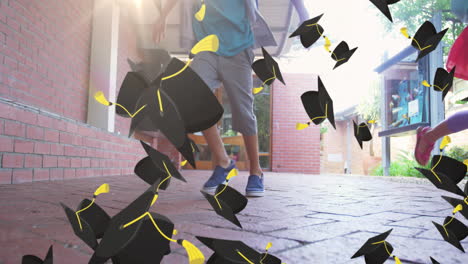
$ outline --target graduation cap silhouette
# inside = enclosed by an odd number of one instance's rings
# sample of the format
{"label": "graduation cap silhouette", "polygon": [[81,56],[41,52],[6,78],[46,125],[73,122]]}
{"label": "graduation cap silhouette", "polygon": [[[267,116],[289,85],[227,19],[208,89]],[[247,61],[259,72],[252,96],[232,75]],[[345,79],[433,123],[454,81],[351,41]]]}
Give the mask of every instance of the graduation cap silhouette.
{"label": "graduation cap silhouette", "polygon": [[71,209],[62,203],[60,203],[64,210],[68,220],[69,221],[76,236],[80,238],[84,242],[94,250],[97,246],[97,239],[102,238],[110,222],[110,217],[100,206],[95,203],[95,201],[98,195],[109,192],[109,184],[103,184],[97,188],[93,195],[93,200],[86,199],[82,200],[78,206],[77,210],[75,211]]}
{"label": "graduation cap silhouette", "polygon": [[386,232],[373,237],[367,240],[363,246],[351,257],[353,259],[364,255],[366,264],[381,264],[385,262],[389,257],[393,257],[396,263],[401,263],[398,257],[392,254],[393,248],[390,243],[385,240],[391,232],[393,230],[391,229]]}
{"label": "graduation cap silhouette", "polygon": [[32,255],[24,255],[22,258],[22,264],[53,264],[53,246],[51,245],[48,250],[48,252],[44,260],[43,260],[36,256]]}
{"label": "graduation cap silhouette", "polygon": [[321,124],[327,118],[335,129],[336,129],[334,117],[333,102],[326,89],[320,77],[318,77],[318,91],[310,91],[306,92],[301,95],[301,100],[304,107],[310,119],[310,121],[304,124],[302,123],[296,123],[296,130],[301,130],[309,127],[312,122],[317,125]]}
{"label": "graduation cap silhouette", "polygon": [[290,38],[298,36],[300,36],[300,40],[302,44],[305,48],[308,48],[314,44],[320,37],[325,36],[323,35],[324,31],[323,27],[319,24],[318,23],[321,18],[324,15],[322,14],[309,20],[303,22],[289,37]]}
{"label": "graduation cap silhouette", "polygon": [[425,21],[419,28],[416,33],[414,37],[411,37],[408,33],[406,28],[402,28],[401,33],[407,38],[412,40],[411,44],[414,48],[418,49],[419,53],[416,61],[417,61],[431,52],[436,49],[436,48],[446,33],[448,28],[441,31],[437,32],[434,26],[430,21]]}
{"label": "graduation cap silhouette", "polygon": [[132,72],[138,73],[149,83],[153,82],[160,74],[167,65],[171,59],[171,57],[168,51],[163,49],[155,48],[157,49],[142,49],[143,56],[143,60],[141,62],[137,63],[130,59],[126,59],[129,65]]}
{"label": "graduation cap silhouette", "polygon": [[453,216],[451,217],[446,217],[443,225],[433,222],[439,232],[442,236],[444,240],[465,253],[464,249],[460,243],[460,241],[464,240],[468,235],[468,227]]}
{"label": "graduation cap silhouette", "polygon": [[345,63],[348,62],[351,57],[357,49],[357,47],[350,50],[349,46],[348,45],[345,41],[341,41],[333,51],[331,55],[332,59],[336,61],[336,63],[333,69],[335,69]]}
{"label": "graduation cap silhouette", "polygon": [[[173,234],[177,233],[173,228],[172,222],[167,218],[160,215],[149,212],[149,208],[156,202],[159,196],[158,192],[162,184],[172,176],[168,176],[162,181],[157,181],[144,193],[128,206],[112,218],[108,228],[94,254],[91,260],[96,260],[95,263],[103,263],[112,256],[116,256],[121,260],[122,255],[126,256],[131,260],[133,255],[141,250],[141,247],[150,247],[148,251],[154,251],[144,253],[143,260],[148,260],[148,254],[153,254],[152,258],[161,259],[164,255],[168,254],[168,242],[174,242],[184,247],[188,255],[189,260],[189,264],[202,264],[204,261],[204,257],[197,247],[196,247],[188,241],[183,239],[175,240],[171,238]],[[156,232],[147,232],[149,223]],[[157,243],[155,248],[153,243]]]}
{"label": "graduation cap silhouette", "polygon": [[429,170],[421,168],[415,168],[434,184],[438,188],[461,196],[465,196],[464,192],[460,189],[457,185],[464,177],[466,173],[467,169],[466,165],[456,160],[446,156],[440,155],[434,155],[431,160],[431,169]]}
{"label": "graduation cap silhouette", "polygon": [[442,68],[438,68],[435,75],[434,80],[432,85],[430,84],[425,80],[421,83],[426,87],[430,87],[433,86],[435,91],[439,91],[443,93],[442,97],[443,101],[449,90],[452,88],[456,67],[452,67],[454,68],[449,72]]}
{"label": "graduation cap silhouette", "polygon": [[454,213],[460,212],[467,220],[468,218],[468,195],[465,189],[465,193],[466,197],[462,200],[450,197],[444,196],[441,197],[454,207]]}
{"label": "graduation cap silhouette", "polygon": [[392,16],[388,6],[396,3],[400,1],[401,0],[370,0],[370,2],[374,4],[392,23],[393,21]]}
{"label": "graduation cap silhouette", "polygon": [[232,169],[228,174],[226,178],[226,184],[218,185],[214,195],[209,194],[203,191],[201,191],[204,196],[208,201],[218,215],[219,215],[238,226],[238,227],[242,228],[240,223],[236,216],[236,214],[243,210],[246,206],[248,201],[246,197],[233,188],[227,185],[231,178],[237,175],[237,169]]}
{"label": "graduation cap silhouette", "polygon": [[353,119],[354,134],[359,144],[361,149],[363,148],[363,142],[366,142],[372,140],[372,135],[369,128],[368,124],[365,122],[363,122],[358,125],[357,125],[355,121]]}
{"label": "graduation cap silhouette", "polygon": [[185,129],[187,133],[192,133],[205,130],[216,124],[222,116],[224,111],[222,106],[219,102],[214,94],[202,79],[186,64],[174,57],[168,65],[161,79],[161,90],[169,96],[173,100],[178,111],[184,123]]}
{"label": "graduation cap silhouette", "polygon": [[259,79],[263,82],[261,87],[253,88],[253,94],[257,94],[262,91],[265,85],[271,85],[277,78],[281,83],[285,84],[284,80],[283,78],[278,64],[266,50],[262,47],[263,58],[256,61],[252,64],[252,68]]}
{"label": "graduation cap silhouette", "polygon": [[440,263],[431,257],[430,257],[432,264],[440,264]]}
{"label": "graduation cap silhouette", "polygon": [[266,264],[274,264],[281,263],[281,260],[274,256],[268,254],[268,249],[273,245],[269,242],[266,248],[266,253],[261,254],[247,245],[243,241],[228,240],[196,236],[196,238],[209,248],[214,251],[214,252],[208,260],[206,264],[232,264],[243,263]]}
{"label": "graduation cap silhouette", "polygon": [[[143,159],[139,162],[135,168],[135,172],[139,172],[136,174],[146,182],[152,185],[158,180],[162,180],[167,177],[169,178],[158,188],[165,190],[167,187],[171,178],[173,177],[184,182],[186,182],[185,178],[181,175],[168,156],[158,151],[142,141],[140,141],[148,156]],[[149,173],[151,169],[155,169],[153,173]]]}
{"label": "graduation cap silhouette", "polygon": [[[183,120],[187,120],[187,127],[191,133],[194,126],[195,128],[202,129],[213,123],[212,116],[207,114],[206,109],[215,109],[215,115],[219,116],[217,120],[222,116],[222,108],[216,100],[216,104],[212,104],[214,95],[205,93],[208,89],[201,79],[192,71],[188,67],[191,61],[191,59],[174,73],[176,63],[168,64],[165,71],[154,81],[149,84],[140,74],[134,73],[128,73],[128,78],[121,89],[123,101],[117,104],[108,101],[100,90],[95,95],[95,100],[106,106],[110,106],[115,104],[121,108],[122,114],[132,118],[129,135],[131,136],[136,129],[144,131],[153,131],[160,130],[176,148],[180,148],[185,142],[186,125]],[[205,51],[216,51],[219,47],[219,41],[216,35],[210,35],[201,40],[192,48],[191,52],[192,56]],[[190,92],[203,97],[204,103],[204,108],[200,108],[200,104],[199,100],[192,100],[188,105],[186,101],[176,102],[188,97],[180,93],[182,83],[184,87],[193,85],[195,91]],[[174,98],[167,94],[170,93]],[[198,110],[204,110],[202,113]]]}

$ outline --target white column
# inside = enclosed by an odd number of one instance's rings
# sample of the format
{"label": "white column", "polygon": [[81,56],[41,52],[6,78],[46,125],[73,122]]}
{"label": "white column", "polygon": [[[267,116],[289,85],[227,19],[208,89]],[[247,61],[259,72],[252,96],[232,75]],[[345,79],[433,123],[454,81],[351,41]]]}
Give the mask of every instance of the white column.
{"label": "white column", "polygon": [[115,0],[94,0],[92,40],[90,59],[90,77],[88,103],[88,108],[87,123],[96,127],[103,128],[110,132],[114,132],[115,113],[115,106],[109,107],[100,104],[94,100],[94,93],[101,90],[109,101],[115,102],[116,96],[117,63],[119,32],[119,7]]}

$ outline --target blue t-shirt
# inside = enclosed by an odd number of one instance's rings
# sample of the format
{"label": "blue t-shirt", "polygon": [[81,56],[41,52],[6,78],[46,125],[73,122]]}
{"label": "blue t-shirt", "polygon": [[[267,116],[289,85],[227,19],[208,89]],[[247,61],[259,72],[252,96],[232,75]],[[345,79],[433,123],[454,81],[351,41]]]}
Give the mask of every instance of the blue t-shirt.
{"label": "blue t-shirt", "polygon": [[246,5],[245,0],[205,0],[206,10],[204,20],[200,22],[193,17],[193,29],[196,40],[198,41],[209,35],[214,34],[218,36],[220,42],[217,54],[228,57],[236,55],[247,48],[253,46],[254,42],[254,37],[246,10]]}

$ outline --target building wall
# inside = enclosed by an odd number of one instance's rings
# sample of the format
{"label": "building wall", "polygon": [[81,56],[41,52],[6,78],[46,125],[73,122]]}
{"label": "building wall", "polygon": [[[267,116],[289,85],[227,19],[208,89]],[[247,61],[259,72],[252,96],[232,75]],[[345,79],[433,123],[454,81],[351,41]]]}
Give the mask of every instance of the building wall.
{"label": "building wall", "polygon": [[0,96],[40,108],[82,122],[86,121],[86,109],[88,94],[87,88],[89,81],[89,59],[91,40],[91,33],[93,0],[38,1],[16,0],[0,1],[0,69],[1,75]]}
{"label": "building wall", "polygon": [[[93,0],[34,1],[18,0],[0,1],[0,183],[13,183],[98,176],[131,174],[137,161],[146,155],[138,140],[128,138],[128,120],[116,119],[116,131],[120,131],[121,135],[108,132],[86,124],[88,96]],[[132,33],[127,26],[127,22],[123,16],[120,22],[118,70],[117,87],[119,87],[128,69],[126,58],[134,55],[136,51]],[[139,138],[157,145],[157,141],[145,136]]]}
{"label": "building wall", "polygon": [[308,74],[297,74],[287,73],[283,75],[287,86],[282,85],[279,81],[275,81],[272,96],[272,145],[271,149],[272,153],[272,171],[279,172],[293,172],[311,174],[320,174],[320,131],[319,126],[313,125],[306,129],[298,131],[295,128],[297,122],[305,123],[309,120],[301,101],[300,96],[305,92],[311,90],[317,90],[317,76]]}

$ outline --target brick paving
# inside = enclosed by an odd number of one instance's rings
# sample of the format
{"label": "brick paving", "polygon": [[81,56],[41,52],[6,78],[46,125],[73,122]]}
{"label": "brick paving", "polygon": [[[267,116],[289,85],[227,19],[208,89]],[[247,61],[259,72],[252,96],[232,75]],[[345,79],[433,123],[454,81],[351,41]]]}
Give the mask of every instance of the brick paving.
{"label": "brick paving", "polygon": [[[266,173],[267,197],[250,199],[246,209],[238,215],[244,229],[239,228],[210,211],[210,206],[198,190],[211,172],[205,171],[182,171],[188,183],[173,180],[168,190],[163,192],[152,210],[168,216],[175,224],[180,233],[177,237],[187,239],[199,247],[208,259],[212,252],[192,236],[199,235],[230,239],[238,239],[260,250],[269,242],[274,243],[269,252],[280,257],[286,263],[365,263],[363,258],[349,260],[355,251],[370,237],[393,228],[393,232],[387,239],[394,247],[394,253],[405,263],[430,263],[429,255],[443,263],[468,264],[468,256],[442,240],[431,221],[442,222],[445,216],[450,215],[452,208],[439,196],[444,193],[436,189],[424,179],[326,175],[307,175],[283,173]],[[90,197],[96,187],[105,182],[110,184],[112,192],[99,196],[98,202],[111,216],[123,208],[146,189],[147,185],[135,176],[114,176],[60,181],[27,183],[12,185],[0,185],[0,264],[19,263],[23,254],[33,254],[44,257],[50,244],[54,245],[54,263],[62,264],[87,263],[92,251],[74,235],[59,204],[62,202],[73,208],[85,197]],[[172,243],[172,254],[165,257],[162,263],[169,264],[187,263],[184,249]],[[247,177],[245,171],[234,179],[231,185],[240,191],[244,190]],[[468,249],[468,238],[461,244]],[[464,219],[457,217],[465,223]]]}

